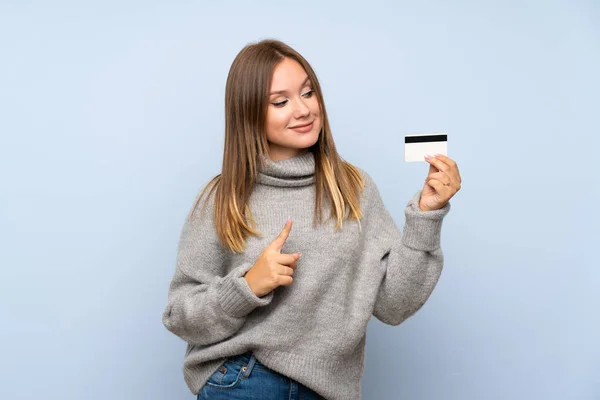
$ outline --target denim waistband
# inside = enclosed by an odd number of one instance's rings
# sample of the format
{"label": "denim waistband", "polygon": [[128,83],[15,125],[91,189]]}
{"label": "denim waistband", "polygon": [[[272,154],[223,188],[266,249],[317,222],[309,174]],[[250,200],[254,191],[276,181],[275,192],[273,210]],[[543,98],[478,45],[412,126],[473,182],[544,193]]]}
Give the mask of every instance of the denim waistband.
{"label": "denim waistband", "polygon": [[254,359],[254,363],[257,365],[263,366],[264,368],[264,365],[259,362],[255,357],[253,357],[253,353],[250,351],[241,354],[228,357],[228,360],[244,364],[249,364],[252,358]]}

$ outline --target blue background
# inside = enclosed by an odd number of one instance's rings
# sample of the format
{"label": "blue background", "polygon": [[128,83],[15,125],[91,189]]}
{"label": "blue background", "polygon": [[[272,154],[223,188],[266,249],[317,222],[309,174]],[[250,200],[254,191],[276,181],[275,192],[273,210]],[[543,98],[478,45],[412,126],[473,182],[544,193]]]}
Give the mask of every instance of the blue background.
{"label": "blue background", "polygon": [[464,183],[444,224],[442,243],[446,258],[445,269],[435,292],[421,311],[397,328],[372,320],[369,326],[363,393],[365,399],[545,399],[600,399],[600,300],[599,296],[600,110],[600,6],[597,1],[560,1],[244,2],[140,1],[66,2],[3,1],[0,5],[0,355],[0,399],[112,400],[191,399],[181,372],[185,344],[162,326],[161,317],[174,267],[178,237],[185,217],[201,186],[221,170],[225,81],[231,61],[246,43],[269,37],[281,39],[300,51],[312,64],[321,81],[338,149],[345,159],[367,170],[377,182],[388,209],[402,228],[406,201],[421,187],[429,165],[403,162],[404,134],[449,132],[449,155],[459,163]]}

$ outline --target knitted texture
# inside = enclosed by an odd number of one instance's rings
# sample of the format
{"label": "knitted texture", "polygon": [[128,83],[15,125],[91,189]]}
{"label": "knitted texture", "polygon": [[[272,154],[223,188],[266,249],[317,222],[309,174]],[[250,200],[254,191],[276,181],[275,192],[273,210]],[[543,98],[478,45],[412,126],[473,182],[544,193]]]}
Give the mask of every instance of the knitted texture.
{"label": "knitted texture", "polygon": [[[341,230],[334,232],[335,220],[329,219],[317,227],[313,227],[315,188],[314,181],[315,161],[313,153],[309,152],[277,162],[269,161],[259,174],[249,205],[261,237],[249,237],[245,253],[235,254],[219,242],[214,226],[212,197],[203,213],[198,208],[186,219],[180,237],[175,271],[162,320],[167,329],[188,343],[184,364],[184,378],[192,393],[196,394],[227,357],[250,351],[266,366],[303,384],[327,399],[336,400],[360,399],[367,325],[372,315],[386,324],[398,325],[419,310],[433,291],[442,271],[443,256],[440,244],[442,221],[450,209],[450,204],[439,210],[424,212],[418,208],[421,192],[417,192],[404,208],[406,220],[401,232],[385,207],[374,180],[360,168],[367,184],[359,199],[364,216],[360,222],[345,219]],[[294,225],[281,253],[302,252],[290,286],[282,286],[260,298],[253,293],[243,277],[263,251],[282,230],[289,215]],[[323,206],[325,220],[329,215],[330,207],[326,202]]]}

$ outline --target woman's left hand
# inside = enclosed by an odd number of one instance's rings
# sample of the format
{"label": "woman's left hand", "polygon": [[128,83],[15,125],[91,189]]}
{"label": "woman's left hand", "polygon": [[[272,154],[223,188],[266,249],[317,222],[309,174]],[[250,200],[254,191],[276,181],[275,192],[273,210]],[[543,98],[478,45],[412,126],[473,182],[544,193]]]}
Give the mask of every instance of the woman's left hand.
{"label": "woman's left hand", "polygon": [[429,158],[425,157],[425,160],[430,163],[430,169],[423,188],[419,206],[422,211],[431,211],[440,209],[445,206],[448,202],[461,188],[461,177],[456,162],[446,156],[438,154]]}

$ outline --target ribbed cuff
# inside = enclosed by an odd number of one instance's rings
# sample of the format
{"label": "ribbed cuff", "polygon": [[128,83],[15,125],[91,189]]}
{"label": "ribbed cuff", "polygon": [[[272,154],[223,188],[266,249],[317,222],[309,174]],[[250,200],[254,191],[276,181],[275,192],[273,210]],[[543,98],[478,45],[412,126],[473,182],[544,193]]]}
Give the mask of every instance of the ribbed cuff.
{"label": "ribbed cuff", "polygon": [[244,317],[257,307],[268,305],[271,301],[273,297],[273,291],[262,297],[258,297],[253,293],[244,277],[245,273],[252,267],[252,263],[245,263],[232,271],[222,280],[221,285],[218,289],[218,299],[223,311],[234,317]]}
{"label": "ribbed cuff", "polygon": [[420,210],[419,205],[422,191],[420,189],[408,203],[405,209],[406,222],[403,232],[402,242],[407,246],[414,249],[424,251],[434,251],[440,247],[441,239],[441,230],[443,219],[448,213],[451,207],[449,201],[442,209],[431,211],[424,211]]}

